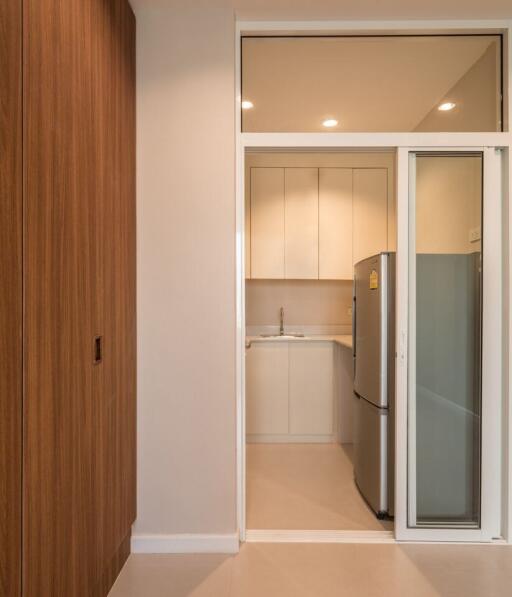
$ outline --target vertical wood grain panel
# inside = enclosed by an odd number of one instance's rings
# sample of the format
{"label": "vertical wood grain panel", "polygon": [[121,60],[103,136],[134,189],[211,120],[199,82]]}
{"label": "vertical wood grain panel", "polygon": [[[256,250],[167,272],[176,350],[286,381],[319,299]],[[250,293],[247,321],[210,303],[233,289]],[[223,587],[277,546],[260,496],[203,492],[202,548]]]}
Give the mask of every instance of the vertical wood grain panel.
{"label": "vertical wood grain panel", "polygon": [[[103,137],[106,166],[101,170],[102,220],[102,236],[103,250],[101,264],[103,280],[100,325],[105,341],[105,352],[102,370],[104,396],[100,415],[99,441],[102,448],[98,453],[97,470],[102,472],[99,482],[105,493],[101,500],[105,532],[101,546],[105,556],[99,560],[101,565],[118,550],[135,518],[136,404],[135,400],[136,370],[135,265],[136,257],[135,228],[135,30],[133,18],[124,1],[110,2],[110,12],[100,59],[103,66],[104,81],[98,90],[104,104],[102,129],[112,133]],[[110,91],[110,98],[104,95]]]}
{"label": "vertical wood grain panel", "polygon": [[[26,597],[97,597],[105,595],[128,553],[130,527],[135,515],[135,281],[134,17],[126,0],[25,0],[26,180],[26,253],[25,264],[26,316],[24,502],[24,592]],[[93,364],[93,337],[103,337],[104,351],[102,364]]]}
{"label": "vertical wood grain panel", "polygon": [[91,45],[92,29],[90,3],[73,0],[61,3],[50,0],[25,0],[25,19],[26,163],[26,249],[25,272],[26,304],[25,341],[26,345],[24,533],[24,592],[26,597],[72,595],[89,595],[95,570],[94,552],[98,543],[94,522],[95,488],[95,398],[94,379],[98,372],[92,366],[92,338],[96,332],[97,304],[95,219],[98,206],[95,190]]}
{"label": "vertical wood grain panel", "polygon": [[2,244],[0,255],[0,595],[15,597],[20,596],[21,578],[21,476],[22,420],[22,62],[22,0],[8,0],[0,3],[0,225]]}

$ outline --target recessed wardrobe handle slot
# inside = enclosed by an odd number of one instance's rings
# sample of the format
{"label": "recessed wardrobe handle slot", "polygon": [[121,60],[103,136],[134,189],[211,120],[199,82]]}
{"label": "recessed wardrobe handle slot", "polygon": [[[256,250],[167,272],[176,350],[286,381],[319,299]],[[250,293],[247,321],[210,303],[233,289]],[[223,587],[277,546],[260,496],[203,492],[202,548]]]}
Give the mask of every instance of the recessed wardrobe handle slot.
{"label": "recessed wardrobe handle slot", "polygon": [[99,364],[102,362],[103,352],[103,337],[101,336],[95,336],[94,341],[94,364]]}

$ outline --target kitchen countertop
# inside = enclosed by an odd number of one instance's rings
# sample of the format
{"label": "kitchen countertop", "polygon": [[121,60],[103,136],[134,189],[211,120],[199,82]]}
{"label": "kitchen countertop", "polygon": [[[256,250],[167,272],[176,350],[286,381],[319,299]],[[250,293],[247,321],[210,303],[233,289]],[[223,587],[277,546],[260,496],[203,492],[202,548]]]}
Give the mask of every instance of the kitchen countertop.
{"label": "kitchen countertop", "polygon": [[291,342],[312,342],[331,341],[339,345],[352,350],[352,335],[310,335],[302,337],[283,337],[275,336],[271,337],[253,336],[246,336],[246,348],[249,348],[253,342],[282,342],[286,341]]}

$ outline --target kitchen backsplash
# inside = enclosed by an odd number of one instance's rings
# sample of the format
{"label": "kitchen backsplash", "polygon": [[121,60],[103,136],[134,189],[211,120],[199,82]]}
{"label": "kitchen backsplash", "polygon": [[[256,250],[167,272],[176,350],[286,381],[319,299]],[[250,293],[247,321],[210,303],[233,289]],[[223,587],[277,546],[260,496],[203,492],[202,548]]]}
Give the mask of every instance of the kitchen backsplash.
{"label": "kitchen backsplash", "polygon": [[272,332],[276,326],[279,330],[279,311],[283,306],[285,327],[289,331],[304,331],[310,334],[343,334],[350,333],[351,327],[352,289],[352,281],[298,280],[246,280],[246,325],[249,332]]}

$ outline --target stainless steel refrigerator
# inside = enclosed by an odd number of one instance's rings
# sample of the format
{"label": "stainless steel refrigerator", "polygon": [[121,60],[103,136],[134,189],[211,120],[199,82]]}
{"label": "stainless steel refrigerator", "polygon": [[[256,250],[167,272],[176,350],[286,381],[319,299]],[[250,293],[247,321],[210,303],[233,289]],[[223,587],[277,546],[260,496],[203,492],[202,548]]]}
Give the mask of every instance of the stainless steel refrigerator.
{"label": "stainless steel refrigerator", "polygon": [[379,518],[394,516],[394,410],[395,376],[395,255],[391,253],[382,253],[361,261],[354,266],[353,331],[355,413],[354,418],[354,470],[355,480],[360,492]]}

